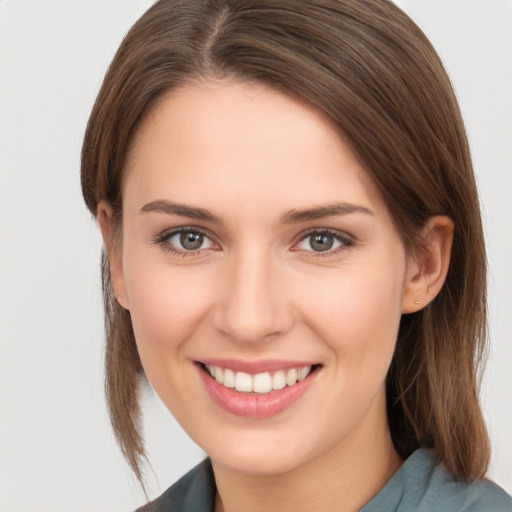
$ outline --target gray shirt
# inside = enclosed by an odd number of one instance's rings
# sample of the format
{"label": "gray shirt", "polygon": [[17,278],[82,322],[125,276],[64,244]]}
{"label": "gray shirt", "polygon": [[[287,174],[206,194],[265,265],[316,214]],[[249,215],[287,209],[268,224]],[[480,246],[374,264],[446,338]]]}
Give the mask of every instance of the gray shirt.
{"label": "gray shirt", "polygon": [[[469,484],[455,480],[441,465],[437,466],[430,450],[421,448],[413,453],[384,487],[360,512],[512,512],[512,498],[502,489],[488,480],[480,480]],[[213,512],[216,490],[214,477],[210,462],[206,459],[184,476],[156,500],[137,510],[137,512]]]}

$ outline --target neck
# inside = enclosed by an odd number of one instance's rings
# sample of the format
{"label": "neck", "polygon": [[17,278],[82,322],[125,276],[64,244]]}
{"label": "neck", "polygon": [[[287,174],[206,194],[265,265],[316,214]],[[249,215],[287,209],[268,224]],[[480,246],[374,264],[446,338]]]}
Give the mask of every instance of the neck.
{"label": "neck", "polygon": [[402,462],[393,446],[387,425],[378,431],[367,425],[367,431],[355,439],[346,439],[340,444],[285,473],[268,475],[254,475],[237,472],[212,461],[218,491],[215,512],[259,512],[263,511],[296,512],[319,510],[326,512],[355,512],[373,498],[401,466]]}

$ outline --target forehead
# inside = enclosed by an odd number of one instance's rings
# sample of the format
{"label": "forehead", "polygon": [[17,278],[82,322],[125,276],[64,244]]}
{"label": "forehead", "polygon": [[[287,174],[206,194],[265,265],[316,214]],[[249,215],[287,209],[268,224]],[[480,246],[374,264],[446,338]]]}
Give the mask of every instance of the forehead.
{"label": "forehead", "polygon": [[154,200],[157,194],[173,198],[186,196],[193,200],[221,205],[224,200],[235,197],[249,201],[263,198],[270,204],[278,203],[293,208],[299,203],[314,204],[347,200],[372,203],[381,202],[376,188],[328,116],[304,101],[260,84],[212,81],[188,84],[172,91],[157,102],[138,129],[125,171],[123,195],[136,195],[141,202]]}

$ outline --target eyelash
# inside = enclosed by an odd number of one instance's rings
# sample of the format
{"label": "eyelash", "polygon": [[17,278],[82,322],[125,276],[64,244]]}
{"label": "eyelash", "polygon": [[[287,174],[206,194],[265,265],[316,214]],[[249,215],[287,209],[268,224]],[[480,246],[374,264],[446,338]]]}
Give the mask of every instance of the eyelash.
{"label": "eyelash", "polygon": [[200,235],[204,237],[204,239],[210,240],[213,245],[217,245],[212,241],[212,237],[208,233],[201,229],[192,226],[188,227],[181,227],[170,231],[166,231],[156,236],[153,240],[154,243],[161,246],[165,250],[173,254],[186,258],[194,258],[202,256],[202,253],[208,249],[188,250],[182,250],[172,245],[170,241],[174,236],[186,233],[190,233]]}
{"label": "eyelash", "polygon": [[292,251],[298,251],[301,249],[295,249],[296,245],[314,235],[327,235],[331,236],[340,243],[340,246],[334,249],[330,249],[325,251],[305,251],[308,253],[308,257],[317,258],[321,258],[336,255],[341,251],[351,247],[355,246],[355,240],[347,234],[334,230],[326,228],[313,228],[300,235],[298,241],[293,245]]}
{"label": "eyelash", "polygon": [[[212,238],[208,233],[201,229],[190,226],[191,227],[182,227],[169,231],[164,232],[158,235],[153,239],[153,243],[159,245],[165,250],[173,254],[186,258],[193,258],[202,256],[203,252],[210,248],[194,250],[183,250],[179,249],[170,243],[170,239],[177,235],[188,233],[196,234],[202,236],[211,242],[211,244],[216,245]],[[328,257],[337,254],[343,250],[354,246],[355,242],[353,238],[347,235],[331,229],[323,228],[314,228],[298,236],[298,242],[295,242],[291,250],[298,253],[301,250],[296,248],[297,245],[313,235],[328,235],[333,237],[336,241],[340,243],[340,246],[334,249],[329,249],[325,251],[306,251],[309,257],[315,258]]]}

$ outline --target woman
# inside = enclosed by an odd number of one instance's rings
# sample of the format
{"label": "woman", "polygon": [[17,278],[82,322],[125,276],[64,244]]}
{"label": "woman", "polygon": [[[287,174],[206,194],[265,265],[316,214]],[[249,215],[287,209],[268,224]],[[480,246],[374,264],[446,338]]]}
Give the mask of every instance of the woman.
{"label": "woman", "polygon": [[489,444],[477,397],[478,370],[485,344],[485,255],[478,201],[464,129],[450,82],[432,46],[409,18],[387,0],[162,1],[156,3],[133,27],[113,60],[90,118],[82,153],[82,183],[85,201],[98,220],[105,243],[103,270],[107,328],[107,393],[112,421],[120,446],[139,479],[145,451],[139,429],[138,383],[146,377],[167,407],[209,457],[146,510],[326,510],[512,510],[510,496],[484,478],[489,460]]}

